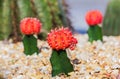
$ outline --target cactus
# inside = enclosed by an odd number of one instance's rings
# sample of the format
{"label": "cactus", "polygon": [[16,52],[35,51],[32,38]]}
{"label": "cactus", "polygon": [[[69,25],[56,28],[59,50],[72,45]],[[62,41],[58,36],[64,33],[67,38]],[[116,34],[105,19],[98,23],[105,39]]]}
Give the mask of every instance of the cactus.
{"label": "cactus", "polygon": [[[1,26],[0,33],[0,40],[3,39],[7,39],[9,36],[12,29],[11,26],[11,21],[12,23],[11,18],[10,11],[11,13],[10,8],[10,0],[0,0],[1,1],[0,4],[0,12],[1,10],[0,15],[0,28]],[[1,2],[2,2],[2,3],[1,4]]]}
{"label": "cactus", "polygon": [[42,36],[43,39],[44,37],[44,40],[47,34],[50,30],[50,29],[61,26],[62,24],[63,26],[63,22],[61,20],[60,15],[59,17],[60,11],[58,5],[58,1],[56,0],[0,0],[0,9],[2,12],[0,14],[0,25],[2,28],[0,30],[0,39],[5,39],[11,36],[16,37],[15,39],[19,39],[20,35],[21,36],[18,23],[19,25],[20,20],[26,17],[36,17],[40,19],[43,25],[42,31],[40,32],[43,32],[39,35],[37,36]]}
{"label": "cactus", "polygon": [[26,55],[31,55],[35,53],[37,53],[38,55],[39,51],[37,45],[37,39],[32,35],[34,34],[38,34],[39,33],[41,28],[41,24],[39,20],[36,18],[26,18],[22,20],[21,19],[20,25],[20,29],[23,34],[25,34],[24,38],[23,38],[24,52]]}
{"label": "cactus", "polygon": [[103,22],[103,29],[102,27],[103,31],[103,34],[106,35],[116,35],[114,36],[119,35],[120,35],[120,30],[119,32],[120,24],[120,18],[119,20],[120,16],[120,0],[111,0],[108,5],[106,11]]}
{"label": "cactus", "polygon": [[101,12],[97,10],[90,10],[92,11],[88,11],[85,18],[87,23],[90,27],[89,26],[88,31],[89,41],[92,42],[97,40],[101,40],[102,41],[103,40],[102,29],[99,25],[102,21],[102,17],[103,19]]}
{"label": "cactus", "polygon": [[77,42],[76,38],[73,37],[71,31],[67,28],[59,28],[61,29],[50,30],[52,31],[48,34],[47,41],[50,46],[53,50],[50,60],[52,67],[52,76],[55,76],[61,73],[65,73],[67,76],[69,72],[73,71],[73,67],[71,63],[70,64],[70,60],[67,56],[67,54],[65,50],[66,48],[70,48],[72,50],[74,49],[77,43]]}

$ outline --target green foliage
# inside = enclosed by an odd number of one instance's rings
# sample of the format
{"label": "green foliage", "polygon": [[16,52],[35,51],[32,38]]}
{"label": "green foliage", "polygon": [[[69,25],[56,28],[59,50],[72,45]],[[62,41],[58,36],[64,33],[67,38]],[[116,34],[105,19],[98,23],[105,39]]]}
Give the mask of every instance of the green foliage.
{"label": "green foliage", "polygon": [[119,32],[120,26],[120,0],[111,0],[108,5],[107,8],[104,18],[103,23],[103,34],[106,35],[120,35],[120,30]]}
{"label": "green foliage", "polygon": [[92,42],[97,40],[101,40],[102,42],[103,38],[102,35],[102,31],[101,27],[97,26],[90,26],[88,30],[89,41]]}
{"label": "green foliage", "polygon": [[66,73],[64,74],[68,75],[68,73],[73,71],[73,67],[71,63],[70,64],[70,60],[67,56],[67,54],[65,50],[61,50],[59,51],[53,50],[53,52],[51,56],[50,60],[52,67],[52,76],[55,76],[61,73]]}
{"label": "green foliage", "polygon": [[37,53],[38,55],[39,51],[39,50],[37,46],[37,39],[32,35],[25,35],[23,39],[24,51],[25,54],[27,55],[31,55],[35,53]]}

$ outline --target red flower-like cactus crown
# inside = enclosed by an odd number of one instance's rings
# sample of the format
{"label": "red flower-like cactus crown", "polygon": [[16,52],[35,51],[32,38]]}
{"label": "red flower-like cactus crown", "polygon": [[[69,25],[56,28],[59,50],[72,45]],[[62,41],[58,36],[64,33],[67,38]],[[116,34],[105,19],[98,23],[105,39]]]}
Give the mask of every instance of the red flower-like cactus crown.
{"label": "red flower-like cactus crown", "polygon": [[63,28],[63,27],[59,29],[51,30],[51,31],[48,35],[47,39],[48,43],[50,46],[51,47],[54,49],[59,50],[63,50],[67,48],[70,48],[72,51],[74,49],[77,43],[76,37],[75,39],[72,34],[72,32],[67,28]]}
{"label": "red flower-like cactus crown", "polygon": [[38,19],[36,18],[23,18],[25,19],[21,20],[20,25],[20,29],[23,34],[27,35],[38,34],[40,32],[41,26],[42,25]]}
{"label": "red flower-like cactus crown", "polygon": [[96,10],[92,10],[92,11],[87,12],[86,17],[87,18],[85,18],[88,25],[93,26],[101,23],[103,18],[103,17],[100,11]]}

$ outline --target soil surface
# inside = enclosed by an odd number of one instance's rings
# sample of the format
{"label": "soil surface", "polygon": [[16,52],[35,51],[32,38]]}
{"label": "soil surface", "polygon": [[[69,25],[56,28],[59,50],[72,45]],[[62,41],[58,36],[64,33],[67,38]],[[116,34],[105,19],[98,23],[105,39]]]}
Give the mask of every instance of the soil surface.
{"label": "soil surface", "polygon": [[50,59],[49,61],[52,52],[51,48],[48,45],[46,41],[44,41],[38,40],[38,46],[40,51],[39,55],[33,54],[35,55],[27,56],[23,53],[24,51],[22,42],[13,43],[10,41],[7,43],[0,41],[0,77],[2,77],[6,79],[120,79],[120,77],[118,78],[116,77],[120,76],[120,36],[115,37],[111,36],[108,37],[106,36],[103,37],[103,42],[99,41],[95,41],[92,43],[88,42],[88,37],[85,33],[85,35],[79,35],[77,34],[73,36],[78,39],[78,43],[75,49],[75,50],[72,51],[69,49],[66,50],[69,58],[70,58],[71,62],[72,63],[74,67],[74,71],[69,73],[70,76],[67,77],[67,76],[63,74],[57,75],[59,76],[53,77],[52,78],[51,73],[52,67],[51,69]]}

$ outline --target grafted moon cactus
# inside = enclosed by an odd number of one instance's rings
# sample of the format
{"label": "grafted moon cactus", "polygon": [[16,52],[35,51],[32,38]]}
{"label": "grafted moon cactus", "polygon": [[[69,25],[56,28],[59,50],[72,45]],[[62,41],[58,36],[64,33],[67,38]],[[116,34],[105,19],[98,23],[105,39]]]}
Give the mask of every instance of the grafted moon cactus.
{"label": "grafted moon cactus", "polygon": [[103,37],[102,32],[102,30],[100,26],[99,27],[100,22],[101,24],[102,22],[103,17],[100,11],[96,10],[90,10],[92,11],[88,11],[86,15],[85,19],[88,25],[90,26],[88,30],[89,41],[92,42],[95,40],[96,41],[97,40],[101,40],[102,42],[103,38],[102,35]]}
{"label": "grafted moon cactus", "polygon": [[29,18],[23,18],[25,19],[21,20],[20,25],[20,29],[23,34],[25,34],[24,38],[23,38],[24,52],[26,55],[32,55],[33,53],[37,53],[38,55],[39,51],[37,47],[37,39],[32,35],[35,34],[39,34],[41,27],[42,24],[41,23],[37,18],[31,18],[27,17]]}
{"label": "grafted moon cactus", "polygon": [[52,76],[55,76],[61,73],[65,73],[67,76],[69,72],[73,71],[73,66],[70,62],[70,60],[67,56],[67,54],[65,50],[65,49],[70,48],[71,50],[75,50],[74,49],[77,43],[77,39],[73,37],[72,32],[67,28],[63,28],[63,27],[58,29],[52,30],[51,31],[48,35],[47,40],[47,41],[50,46],[53,50],[52,55],[50,59],[50,60],[52,67]]}

